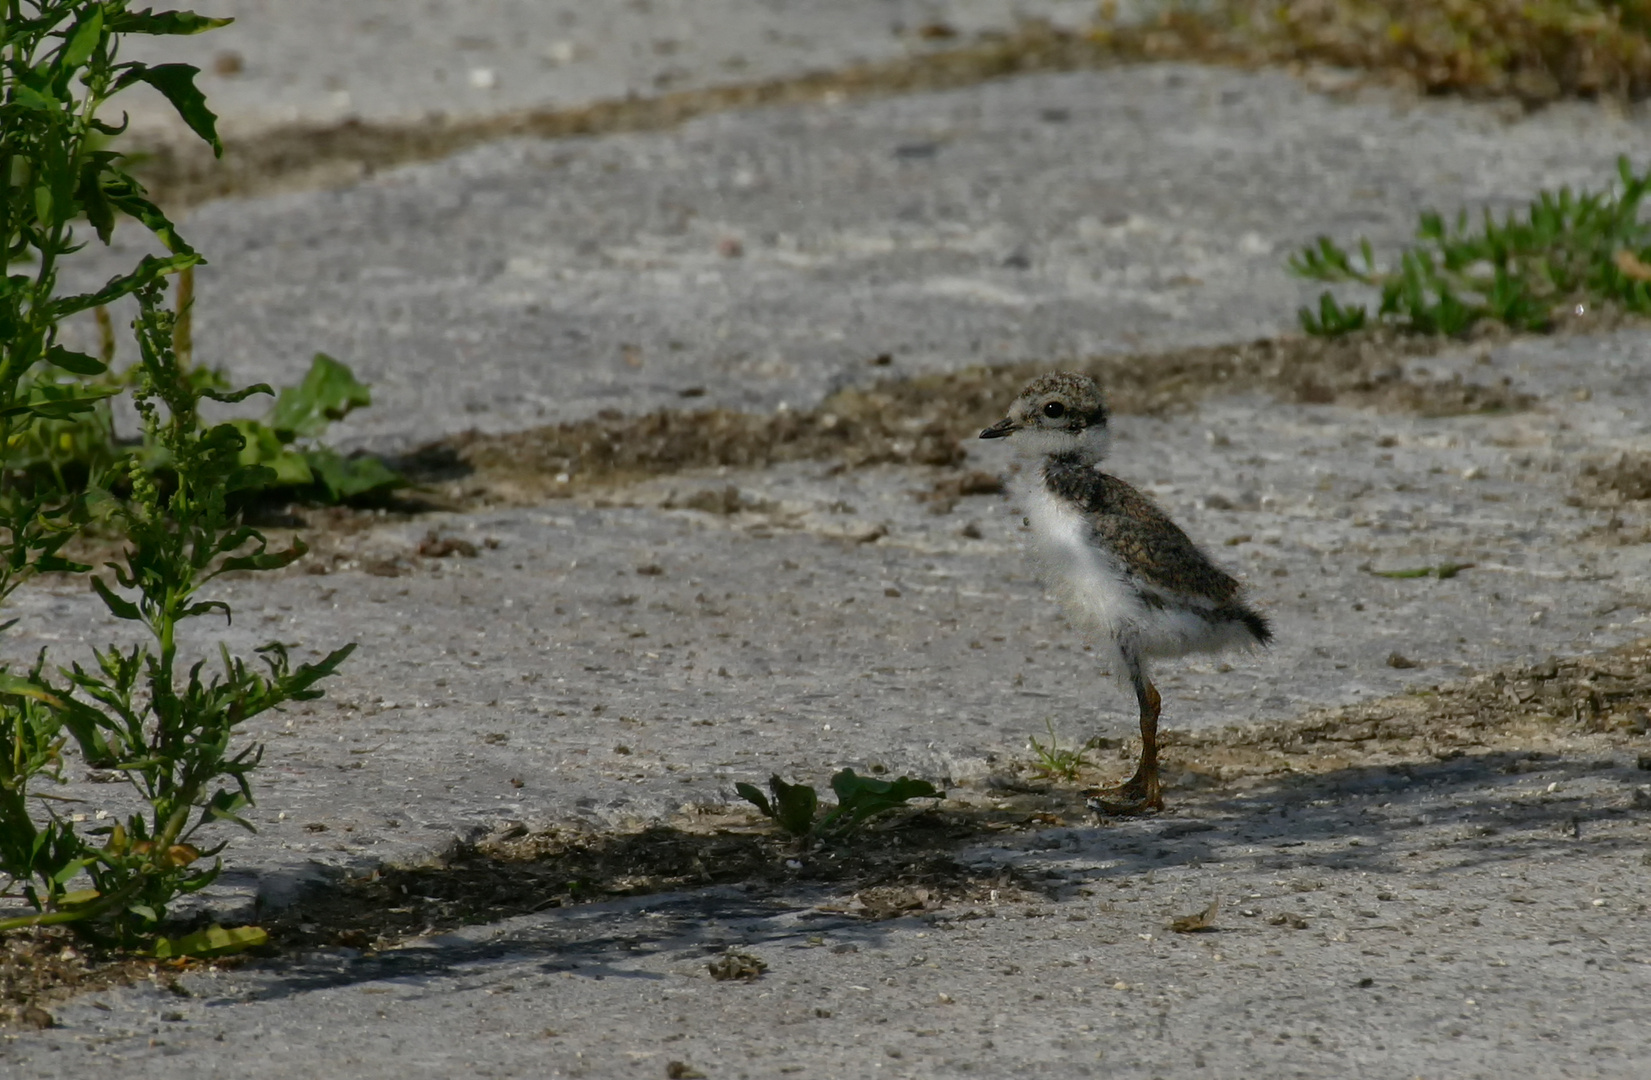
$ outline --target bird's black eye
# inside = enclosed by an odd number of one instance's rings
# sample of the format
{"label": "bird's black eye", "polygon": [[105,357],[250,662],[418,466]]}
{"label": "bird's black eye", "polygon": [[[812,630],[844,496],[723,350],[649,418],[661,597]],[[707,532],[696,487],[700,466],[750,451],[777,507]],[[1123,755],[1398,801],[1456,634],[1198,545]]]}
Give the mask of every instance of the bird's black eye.
{"label": "bird's black eye", "polygon": [[1049,401],[1043,407],[1043,412],[1046,417],[1053,419],[1059,419],[1066,413],[1066,409],[1063,403],[1059,401]]}

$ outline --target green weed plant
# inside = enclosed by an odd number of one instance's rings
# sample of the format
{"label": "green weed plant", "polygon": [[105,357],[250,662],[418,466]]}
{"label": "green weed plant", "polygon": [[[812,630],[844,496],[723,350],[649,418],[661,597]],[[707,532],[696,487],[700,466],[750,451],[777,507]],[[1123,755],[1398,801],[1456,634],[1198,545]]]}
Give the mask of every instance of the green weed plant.
{"label": "green weed plant", "polygon": [[838,803],[822,816],[818,813],[820,802],[816,789],[810,785],[787,783],[776,774],[768,780],[771,797],[749,783],[736,783],[736,792],[774,822],[786,834],[804,842],[840,838],[857,830],[874,816],[905,807],[914,798],[945,798],[944,793],[928,782],[904,776],[892,781],[862,776],[846,768],[831,776],[830,784]]}
{"label": "green weed plant", "polygon": [[330,424],[371,403],[370,389],[356,379],[348,366],[323,353],[317,353],[306,376],[298,385],[281,388],[270,411],[262,419],[233,421],[244,442],[240,457],[242,465],[267,467],[271,475],[259,493],[265,495],[278,491],[329,504],[380,497],[406,485],[404,477],[372,455],[345,456],[320,441]]}
{"label": "green weed plant", "polygon": [[[231,614],[225,602],[201,597],[201,589],[226,572],[278,570],[305,554],[301,541],[273,552],[261,532],[240,523],[231,507],[234,495],[266,481],[264,466],[240,464],[243,440],[232,422],[207,427],[198,416],[203,393],[172,353],[172,319],[158,282],[137,293],[141,313],[135,324],[143,368],[133,396],[148,436],[170,457],[173,482],[164,488],[134,459],[130,479],[132,494],[112,511],[127,541],[123,557],[89,582],[113,616],[142,626],[144,643],[96,650],[94,665],[47,671],[43,655],[26,676],[4,675],[1,685],[21,703],[10,719],[12,759],[26,766],[0,778],[0,866],[39,914],[0,922],[0,931],[12,926],[83,921],[109,915],[128,942],[158,932],[172,899],[207,886],[221,870],[222,843],[203,848],[197,836],[204,827],[220,822],[251,827],[239,813],[253,801],[249,777],[262,748],[234,743],[238,727],[283,702],[320,697],[316,684],[335,672],[354,646],[338,649],[317,663],[293,666],[280,642],[264,645],[252,663],[221,648],[213,672],[204,658],[185,665],[179,654],[178,629],[190,619]],[[147,808],[81,834],[72,820],[50,811],[42,824],[31,817],[25,798],[28,780],[61,777],[64,744],[72,740],[89,766],[123,774]],[[258,385],[235,394],[209,394],[219,401],[269,390]],[[91,886],[72,888],[84,873]]]}
{"label": "green weed plant", "polygon": [[[1520,331],[1548,332],[1561,314],[1578,308],[1611,307],[1638,314],[1651,313],[1651,225],[1641,219],[1641,205],[1651,183],[1651,173],[1637,174],[1625,156],[1618,161],[1620,187],[1614,190],[1541,192],[1524,212],[1510,212],[1499,222],[1487,209],[1476,228],[1464,210],[1451,225],[1435,211],[1421,213],[1414,246],[1402,251],[1396,266],[1379,267],[1368,240],[1360,240],[1356,256],[1324,236],[1289,259],[1289,267],[1298,276],[1331,283],[1354,283],[1380,291],[1374,321],[1408,332],[1452,336],[1465,334],[1484,321]],[[1335,336],[1358,331],[1374,320],[1364,304],[1340,300],[1326,290],[1316,309],[1303,307],[1298,314],[1302,327],[1312,335]]]}
{"label": "green weed plant", "polygon": [[[221,869],[219,825],[243,825],[261,749],[238,738],[247,721],[285,702],[313,698],[354,647],[346,645],[314,663],[294,665],[278,641],[239,658],[220,645],[215,658],[198,658],[180,646],[180,629],[193,620],[231,614],[228,605],[203,593],[222,574],[279,570],[305,553],[301,542],[277,550],[238,518],[238,500],[277,481],[270,463],[366,396],[338,365],[321,365],[314,384],[276,401],[277,446],[248,449],[251,427],[202,420],[202,402],[234,403],[270,389],[262,385],[231,392],[177,355],[188,334],[166,302],[165,279],[202,261],[106,145],[122,129],[99,120],[99,108],[122,89],[145,82],[166,97],[193,131],[220,152],[214,121],[187,65],[122,62],[118,48],[124,36],[194,34],[227,22],[176,11],[130,10],[127,0],[0,0],[0,474],[0,601],[40,572],[82,575],[115,618],[135,625],[138,641],[95,650],[93,663],[52,668],[43,650],[25,671],[0,666],[0,896],[28,904],[30,913],[0,920],[0,933],[30,925],[71,924],[93,936],[169,956],[235,951],[263,939],[257,928],[203,930],[173,939],[159,936],[176,898],[209,885]],[[63,263],[93,238],[108,244],[118,219],[141,223],[165,249],[88,293],[65,294],[58,284]],[[73,748],[88,766],[122,775],[139,798],[137,811],[114,813],[54,794]],[[113,524],[124,549],[101,576],[63,553],[93,519]],[[126,297],[135,302],[138,361],[121,377],[110,374],[114,333],[107,306]],[[119,451],[107,424],[109,398],[128,392],[143,423],[143,453]],[[90,311],[105,338],[98,357],[70,349],[59,338],[64,320]]]}

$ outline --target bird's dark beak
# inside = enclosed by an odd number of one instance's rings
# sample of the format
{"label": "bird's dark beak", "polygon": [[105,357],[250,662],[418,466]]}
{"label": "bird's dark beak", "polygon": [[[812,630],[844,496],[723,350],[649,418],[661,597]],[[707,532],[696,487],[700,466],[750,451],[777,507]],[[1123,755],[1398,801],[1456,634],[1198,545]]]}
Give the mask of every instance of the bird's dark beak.
{"label": "bird's dark beak", "polygon": [[992,439],[1008,437],[1016,430],[1013,420],[1006,417],[982,431],[978,437],[982,439]]}

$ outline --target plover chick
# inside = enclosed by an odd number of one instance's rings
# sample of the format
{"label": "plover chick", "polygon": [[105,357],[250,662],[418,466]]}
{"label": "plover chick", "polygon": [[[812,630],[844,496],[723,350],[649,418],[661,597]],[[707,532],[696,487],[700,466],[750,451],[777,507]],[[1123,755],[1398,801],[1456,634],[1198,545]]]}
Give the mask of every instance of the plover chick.
{"label": "plover chick", "polygon": [[1011,406],[1006,417],[981,432],[981,439],[1009,438],[1025,464],[1015,485],[1032,534],[1031,555],[1046,585],[1090,636],[1103,659],[1132,685],[1140,707],[1141,757],[1136,773],[1122,785],[1093,792],[1089,806],[1108,813],[1134,813],[1163,807],[1156,753],[1160,697],[1149,676],[1148,662],[1202,652],[1266,644],[1273,637],[1267,619],[1245,604],[1241,584],[1220,569],[1152,501],[1125,482],[1100,470],[1108,445],[1107,410],[1099,386],[1086,375],[1058,372],[1033,379]]}

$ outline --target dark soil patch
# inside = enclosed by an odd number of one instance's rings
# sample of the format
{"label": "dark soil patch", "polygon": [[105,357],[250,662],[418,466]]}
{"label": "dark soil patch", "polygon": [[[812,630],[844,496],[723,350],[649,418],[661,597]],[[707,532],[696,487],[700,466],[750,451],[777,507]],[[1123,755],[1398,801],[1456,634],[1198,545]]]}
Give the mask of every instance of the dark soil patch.
{"label": "dark soil patch", "polygon": [[1623,452],[1604,460],[1584,464],[1580,470],[1580,491],[1570,501],[1574,504],[1596,508],[1620,506],[1623,502],[1651,500],[1651,454]]}
{"label": "dark soil patch", "polygon": [[128,957],[100,950],[65,927],[35,927],[0,935],[0,1026],[41,1029],[56,1026],[49,1007],[54,1002],[85,993],[149,979],[172,989],[177,974],[185,968],[204,965],[197,961],[160,961]]}
{"label": "dark soil patch", "polygon": [[[958,467],[965,459],[962,445],[999,416],[1029,378],[1050,368],[1047,362],[1027,362],[883,381],[871,387],[842,390],[814,408],[763,415],[716,409],[693,412],[666,409],[637,418],[611,410],[589,419],[499,435],[466,433],[443,440],[396,464],[424,483],[452,475],[451,463],[437,476],[419,476],[418,460],[460,461],[473,473],[448,489],[463,501],[517,502],[569,495],[684,470],[713,467],[760,468],[791,460],[836,460],[846,467],[891,464]],[[1439,352],[1449,341],[1378,331],[1345,338],[1278,338],[1230,346],[1204,346],[1150,354],[1103,357],[1072,365],[1095,376],[1105,388],[1115,414],[1155,414],[1189,406],[1215,395],[1258,390],[1292,401],[1402,410],[1432,416],[1528,409],[1535,399],[1509,386],[1419,377],[1404,370],[1404,360]]]}
{"label": "dark soil patch", "polygon": [[555,828],[542,832],[512,831],[457,850],[429,866],[383,868],[311,897],[281,915],[271,927],[273,937],[285,947],[329,945],[376,950],[408,938],[555,908],[614,898],[738,883],[764,891],[819,886],[843,897],[838,907],[874,920],[979,898],[993,891],[1023,893],[1029,886],[1000,874],[986,875],[958,864],[950,853],[990,832],[1023,827],[1031,819],[1023,808],[1009,811],[923,811],[882,822],[840,842],[806,851],[740,812],[715,812],[699,820],[620,833]]}

